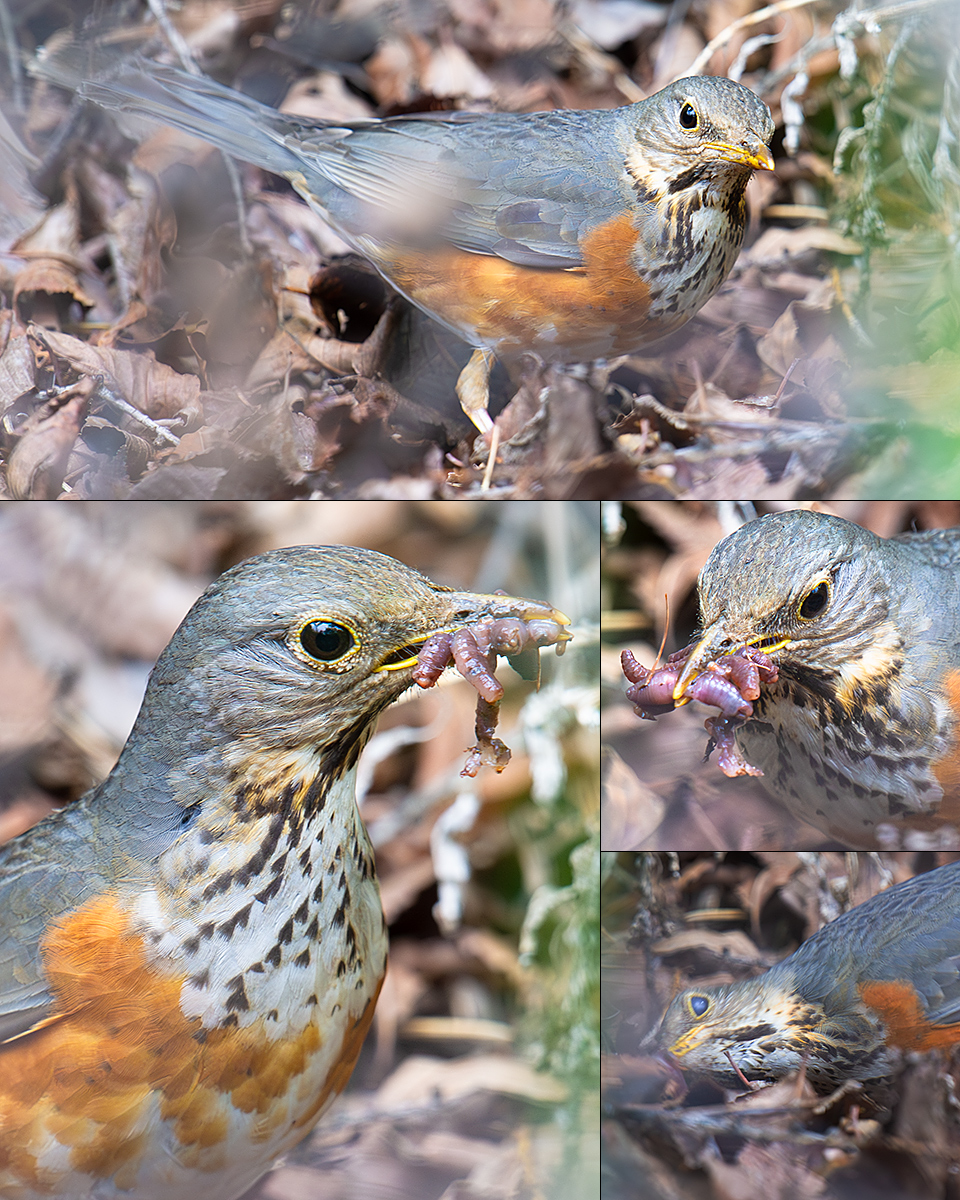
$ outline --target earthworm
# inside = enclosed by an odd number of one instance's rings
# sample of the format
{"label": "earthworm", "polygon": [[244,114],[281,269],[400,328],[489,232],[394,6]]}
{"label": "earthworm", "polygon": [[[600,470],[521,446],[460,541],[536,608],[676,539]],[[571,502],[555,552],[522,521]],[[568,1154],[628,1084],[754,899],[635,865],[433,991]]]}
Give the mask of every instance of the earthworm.
{"label": "earthworm", "polygon": [[413,673],[414,681],[424,688],[432,686],[437,682],[446,666],[452,661],[452,634],[448,632],[433,634],[424,642],[419,652],[417,664]]}
{"label": "earthworm", "polygon": [[[741,648],[710,663],[687,686],[683,696],[719,709],[719,715],[707,719],[705,726],[710,735],[705,760],[716,748],[718,766],[727,776],[763,774],[742,757],[735,740],[735,730],[754,713],[752,702],[760,697],[762,683],[774,683],[778,676],[777,666],[764,652],[748,647]],[[664,665],[649,669],[642,666],[628,649],[621,654],[623,672],[632,685],[625,693],[642,719],[653,719],[675,708],[674,690],[693,647],[689,646],[671,656]]]}
{"label": "earthworm", "polygon": [[[413,673],[413,680],[423,688],[434,686],[447,666],[453,664],[478,693],[475,730],[478,742],[469,752],[462,774],[471,777],[476,775],[481,765],[490,765],[498,772],[502,771],[510,759],[510,751],[503,742],[493,736],[497,725],[503,688],[494,675],[498,654],[517,660],[515,665],[518,670],[528,665],[525,660],[532,655],[535,660],[538,646],[554,644],[558,655],[562,653],[568,636],[557,622],[548,619],[494,618],[486,617],[456,630],[434,634],[423,643]],[[539,676],[534,668],[533,679]]]}

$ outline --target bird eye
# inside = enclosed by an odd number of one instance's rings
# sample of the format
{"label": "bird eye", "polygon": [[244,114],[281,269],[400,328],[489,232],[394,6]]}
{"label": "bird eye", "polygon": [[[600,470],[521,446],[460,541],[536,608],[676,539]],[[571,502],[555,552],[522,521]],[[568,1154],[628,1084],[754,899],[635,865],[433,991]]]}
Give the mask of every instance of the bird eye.
{"label": "bird eye", "polygon": [[822,613],[826,607],[830,596],[829,586],[826,581],[822,581],[808,593],[801,602],[798,609],[798,614],[801,620],[809,621],[814,619]]}
{"label": "bird eye", "polygon": [[357,644],[355,636],[351,630],[344,626],[330,621],[310,621],[301,629],[299,637],[300,643],[305,652],[313,658],[323,663],[332,663],[343,657]]}
{"label": "bird eye", "polygon": [[699,118],[696,110],[691,103],[685,102],[681,107],[679,115],[679,119],[681,127],[688,130],[695,130],[698,126],[699,122]]}
{"label": "bird eye", "polygon": [[701,995],[693,995],[688,1000],[689,1006],[694,1016],[699,1018],[705,1014],[709,1006],[709,1001],[708,997]]}

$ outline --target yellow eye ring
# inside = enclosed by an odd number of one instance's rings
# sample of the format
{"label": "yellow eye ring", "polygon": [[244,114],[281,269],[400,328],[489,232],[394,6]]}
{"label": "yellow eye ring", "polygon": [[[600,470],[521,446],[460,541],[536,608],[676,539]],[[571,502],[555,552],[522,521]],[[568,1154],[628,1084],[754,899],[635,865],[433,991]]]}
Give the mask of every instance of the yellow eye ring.
{"label": "yellow eye ring", "polygon": [[293,632],[289,643],[298,657],[313,666],[340,672],[348,669],[350,662],[360,649],[360,638],[355,629],[341,621],[317,615],[308,618]]}
{"label": "yellow eye ring", "polygon": [[809,622],[818,618],[826,610],[831,598],[831,586],[829,580],[823,579],[809,590],[797,606],[797,617],[800,621]]}
{"label": "yellow eye ring", "polygon": [[690,995],[686,998],[686,1006],[690,1014],[694,1019],[699,1020],[705,1016],[710,1008],[710,998],[704,995],[695,993]]}

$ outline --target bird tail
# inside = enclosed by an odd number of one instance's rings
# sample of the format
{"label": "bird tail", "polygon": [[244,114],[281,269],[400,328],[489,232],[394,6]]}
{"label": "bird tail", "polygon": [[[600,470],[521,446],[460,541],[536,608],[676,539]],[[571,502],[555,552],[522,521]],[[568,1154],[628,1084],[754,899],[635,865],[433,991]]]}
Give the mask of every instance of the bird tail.
{"label": "bird tail", "polygon": [[76,88],[78,97],[112,110],[167,124],[203,139],[234,157],[282,175],[302,167],[297,155],[284,143],[291,119],[241,93],[228,88],[203,75],[194,75],[137,55],[92,78],[78,77],[76,66],[65,71],[63,58],[44,64],[41,74],[53,83]]}

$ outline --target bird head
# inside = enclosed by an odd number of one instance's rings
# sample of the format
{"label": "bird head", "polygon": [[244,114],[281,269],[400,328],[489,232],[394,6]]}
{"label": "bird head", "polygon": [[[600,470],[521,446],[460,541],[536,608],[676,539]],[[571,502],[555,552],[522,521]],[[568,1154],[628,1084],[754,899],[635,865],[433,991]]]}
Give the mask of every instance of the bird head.
{"label": "bird head", "polygon": [[677,682],[673,699],[681,701],[691,683],[710,663],[745,646],[765,652],[775,660],[782,676],[811,690],[852,704],[858,688],[873,687],[897,668],[901,658],[901,638],[891,608],[889,581],[883,569],[889,545],[866,529],[836,517],[803,510],[791,510],[750,521],[715,547],[698,579],[702,631]]}
{"label": "bird head", "polygon": [[411,684],[419,650],[432,634],[465,626],[488,616],[555,621],[562,641],[567,618],[549,606],[521,598],[463,592],[444,587],[390,557],[364,549],[338,546],[299,546],[271,552],[238,564],[219,577],[192,607],[153,670],[138,721],[116,770],[129,775],[132,766],[166,797],[188,808],[205,792],[236,794],[242,784],[247,803],[301,782],[321,778],[329,784],[353,766],[379,714]]}
{"label": "bird head", "polygon": [[740,196],[753,170],[774,170],[774,162],[768,146],[776,128],[767,105],[743,85],[723,77],[690,77],[679,79],[634,107],[640,116],[634,133],[635,145],[626,162],[642,198],[660,199],[720,181],[732,185]]}

